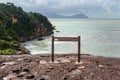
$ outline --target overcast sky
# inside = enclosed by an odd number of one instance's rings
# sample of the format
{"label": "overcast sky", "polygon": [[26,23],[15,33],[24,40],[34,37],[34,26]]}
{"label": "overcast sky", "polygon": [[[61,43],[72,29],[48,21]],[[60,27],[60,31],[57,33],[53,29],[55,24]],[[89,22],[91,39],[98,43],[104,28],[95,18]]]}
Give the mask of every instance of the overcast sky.
{"label": "overcast sky", "polygon": [[4,3],[9,2],[13,3],[18,6],[20,6],[26,11],[42,12],[53,12],[61,14],[68,15],[80,13],[84,13],[88,15],[90,17],[95,18],[93,17],[104,18],[120,18],[120,0],[0,0],[1,4],[3,1]]}

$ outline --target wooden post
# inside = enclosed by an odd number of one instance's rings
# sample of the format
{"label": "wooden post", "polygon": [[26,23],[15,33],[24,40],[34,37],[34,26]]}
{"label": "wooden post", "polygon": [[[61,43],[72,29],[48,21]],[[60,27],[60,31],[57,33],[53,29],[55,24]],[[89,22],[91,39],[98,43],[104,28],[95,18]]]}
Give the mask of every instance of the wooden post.
{"label": "wooden post", "polygon": [[80,62],[80,49],[81,51],[80,47],[81,43],[80,44],[81,39],[79,35],[78,37],[78,62]]}
{"label": "wooden post", "polygon": [[52,36],[52,52],[51,59],[52,57],[52,62],[54,62],[54,36]]}

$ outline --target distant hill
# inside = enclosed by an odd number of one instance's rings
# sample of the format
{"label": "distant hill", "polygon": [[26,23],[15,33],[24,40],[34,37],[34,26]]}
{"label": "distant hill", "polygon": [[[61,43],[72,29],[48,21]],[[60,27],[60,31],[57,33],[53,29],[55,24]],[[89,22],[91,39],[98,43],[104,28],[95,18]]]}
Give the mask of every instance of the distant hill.
{"label": "distant hill", "polygon": [[82,18],[87,19],[89,17],[87,15],[80,13],[82,14],[76,14],[69,17],[71,18]]}
{"label": "distant hill", "polygon": [[87,19],[89,17],[85,14],[81,13],[82,14],[77,14],[69,16],[66,16],[55,13],[51,12],[47,12],[49,13],[42,13],[45,15],[50,18],[76,18]]}
{"label": "distant hill", "polygon": [[62,18],[66,16],[64,16],[56,13],[50,12],[45,12],[47,13],[42,13],[49,18]]}

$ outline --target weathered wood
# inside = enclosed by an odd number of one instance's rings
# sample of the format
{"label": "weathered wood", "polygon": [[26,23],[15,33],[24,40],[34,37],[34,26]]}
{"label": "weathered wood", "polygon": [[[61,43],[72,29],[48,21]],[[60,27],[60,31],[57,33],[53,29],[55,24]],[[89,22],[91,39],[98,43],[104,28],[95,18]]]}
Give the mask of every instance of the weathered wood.
{"label": "weathered wood", "polygon": [[81,46],[81,42],[80,44],[81,40],[81,37],[80,36],[76,37],[56,37],[52,36],[52,53],[51,58],[52,56],[52,62],[54,62],[54,41],[78,41],[78,62],[80,62],[80,54],[81,48],[80,50]]}
{"label": "weathered wood", "polygon": [[54,40],[57,41],[78,41],[78,37],[54,37]]}
{"label": "weathered wood", "polygon": [[80,44],[81,45],[80,43],[81,39],[80,35],[78,38],[78,62],[80,62],[80,49],[81,51],[80,47],[81,48]]}
{"label": "weathered wood", "polygon": [[54,36],[52,36],[52,53],[51,58],[52,56],[52,62],[54,62]]}

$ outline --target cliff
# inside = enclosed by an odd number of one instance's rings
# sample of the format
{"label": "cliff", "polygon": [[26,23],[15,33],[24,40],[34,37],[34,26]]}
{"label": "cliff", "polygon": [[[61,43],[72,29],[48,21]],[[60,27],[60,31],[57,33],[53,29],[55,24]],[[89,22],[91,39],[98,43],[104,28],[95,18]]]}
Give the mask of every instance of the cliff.
{"label": "cliff", "polygon": [[24,11],[23,10],[21,7],[18,7],[11,3],[3,4],[5,3],[0,3],[0,44],[1,42],[0,47],[0,54],[2,54],[6,53],[6,49],[8,53],[9,52],[11,51],[12,53],[15,52],[15,51],[20,49],[20,42],[24,42],[35,38],[39,38],[40,37],[49,35],[53,33],[54,28],[47,18],[47,17],[41,14],[37,13],[30,12],[28,13]]}

